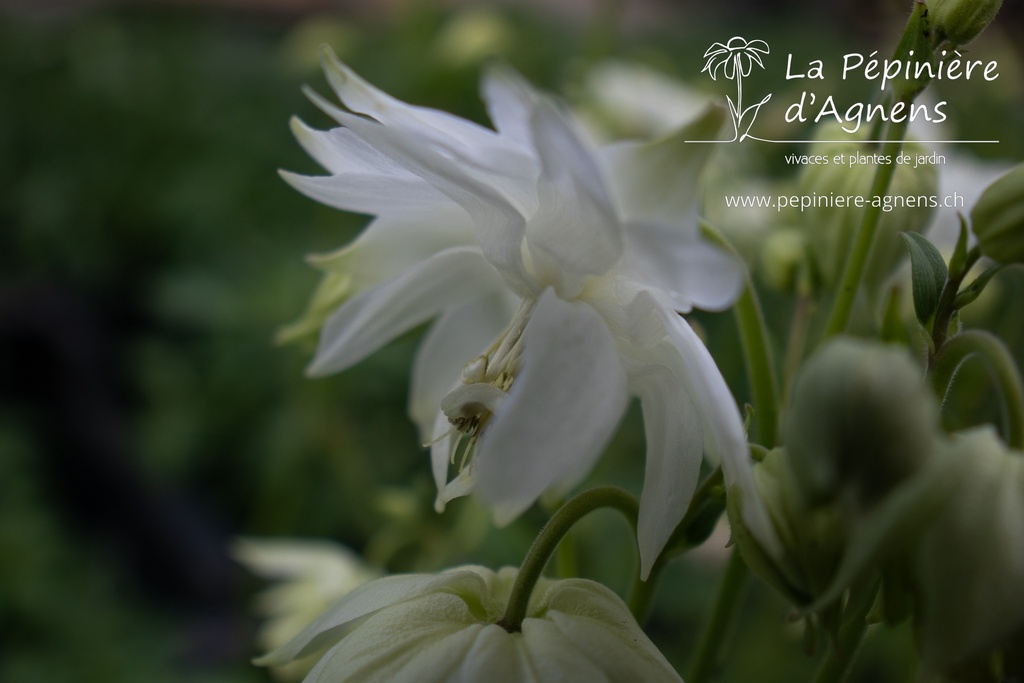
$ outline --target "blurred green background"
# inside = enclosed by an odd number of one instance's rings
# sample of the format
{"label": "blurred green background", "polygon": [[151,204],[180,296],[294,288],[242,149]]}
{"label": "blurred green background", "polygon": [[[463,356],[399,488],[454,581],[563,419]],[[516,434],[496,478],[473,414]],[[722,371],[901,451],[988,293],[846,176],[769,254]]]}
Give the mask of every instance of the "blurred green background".
{"label": "blurred green background", "polygon": [[[269,674],[249,664],[257,621],[249,602],[261,584],[233,563],[226,549],[236,535],[326,537],[347,544],[389,571],[429,570],[469,561],[492,565],[517,564],[544,514],[536,509],[510,528],[495,531],[472,501],[456,501],[443,516],[435,515],[427,459],[405,414],[406,384],[416,334],[401,340],[343,375],[310,382],[302,376],[310,347],[273,347],[274,330],[299,315],[318,278],[301,256],[345,244],[366,222],[304,199],[278,179],[276,169],[317,172],[287,131],[293,113],[321,128],[330,125],[299,93],[303,83],[327,92],[317,64],[319,46],[326,42],[370,81],[401,98],[486,122],[477,93],[480,64],[497,53],[539,85],[583,103],[588,68],[607,57],[630,59],[695,82],[706,43],[746,31],[806,53],[891,46],[907,3],[740,3],[721,16],[710,3],[594,2],[448,6],[426,2],[362,3],[239,1],[219,3],[0,2],[0,682],[264,681]],[[804,680],[814,666],[781,600],[752,580],[723,673],[724,681]],[[1020,7],[1006,7],[986,42],[1005,66],[1004,87],[958,94],[973,107],[956,117],[965,136],[980,129],[1005,141],[985,155],[1022,158]],[[674,564],[664,581],[648,631],[674,664],[686,662],[709,607],[724,552],[715,549]],[[581,572],[622,590],[634,562],[625,526],[602,512],[575,533]],[[644,432],[634,409],[593,478],[640,488]],[[870,638],[856,675],[861,682],[907,678],[909,633],[902,630]],[[741,401],[745,390],[729,316],[699,318]],[[1020,314],[989,319],[1021,352]],[[1012,272],[1000,278],[1003,297],[1020,310],[1022,279]],[[783,334],[788,304],[769,295],[771,323]],[[770,177],[786,175],[773,158],[753,164]]]}

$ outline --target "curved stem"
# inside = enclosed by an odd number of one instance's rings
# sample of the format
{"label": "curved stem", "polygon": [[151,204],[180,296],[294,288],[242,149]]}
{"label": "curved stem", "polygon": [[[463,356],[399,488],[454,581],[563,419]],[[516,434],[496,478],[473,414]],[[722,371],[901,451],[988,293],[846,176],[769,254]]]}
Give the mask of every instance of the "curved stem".
{"label": "curved stem", "polygon": [[[734,313],[737,323],[755,410],[758,442],[769,447],[777,446],[779,413],[778,385],[765,318],[750,275],[746,271],[744,290],[734,306]],[[739,255],[725,237],[711,225],[702,220],[701,225],[703,235],[739,260]]]}
{"label": "curved stem", "polygon": [[886,140],[881,150],[881,155],[888,158],[889,163],[879,165],[876,170],[871,190],[872,202],[866,207],[851,251],[845,265],[832,311],[826,327],[825,336],[830,337],[844,332],[850,317],[863,274],[866,268],[882,211],[882,202],[874,198],[883,197],[888,190],[895,169],[895,165],[909,121],[908,117],[899,122],[891,124],[888,128]]}
{"label": "curved stem", "polygon": [[970,330],[948,339],[937,354],[929,371],[933,386],[941,401],[945,399],[956,373],[964,362],[973,355],[978,355],[986,362],[1000,391],[1005,411],[1005,441],[1010,448],[1024,451],[1024,381],[1010,352],[999,338],[988,332],[977,330]]}
{"label": "curved stem", "polygon": [[734,547],[716,597],[711,617],[701,637],[684,679],[689,683],[704,683],[717,665],[722,642],[739,602],[747,574],[747,568],[738,551]]}
{"label": "curved stem", "polygon": [[638,512],[638,504],[636,498],[623,489],[611,486],[602,486],[585,491],[570,500],[555,513],[541,531],[529,549],[513,585],[506,609],[498,624],[510,633],[519,632],[525,617],[530,596],[534,587],[549,559],[559,542],[574,524],[592,511],[606,507],[617,509],[627,517],[631,525],[635,528]]}

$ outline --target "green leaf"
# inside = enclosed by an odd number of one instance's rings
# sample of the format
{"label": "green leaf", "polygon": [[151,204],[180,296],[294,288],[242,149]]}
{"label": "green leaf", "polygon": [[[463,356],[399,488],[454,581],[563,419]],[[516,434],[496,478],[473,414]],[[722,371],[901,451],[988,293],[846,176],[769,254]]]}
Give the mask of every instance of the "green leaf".
{"label": "green leaf", "polygon": [[958,309],[974,301],[982,292],[992,278],[1003,269],[1004,264],[995,264],[984,271],[969,285],[959,292],[954,301],[954,307]]}
{"label": "green leaf", "polygon": [[936,247],[925,238],[915,233],[904,232],[900,235],[905,241],[911,256],[913,301],[917,318],[923,325],[927,325],[937,309],[940,296],[945,285],[948,273],[946,265]]}
{"label": "green leaf", "polygon": [[958,214],[960,225],[960,230],[958,240],[949,264],[949,276],[951,280],[958,281],[966,274],[964,271],[967,258],[968,230],[967,222],[965,218],[962,214]]}

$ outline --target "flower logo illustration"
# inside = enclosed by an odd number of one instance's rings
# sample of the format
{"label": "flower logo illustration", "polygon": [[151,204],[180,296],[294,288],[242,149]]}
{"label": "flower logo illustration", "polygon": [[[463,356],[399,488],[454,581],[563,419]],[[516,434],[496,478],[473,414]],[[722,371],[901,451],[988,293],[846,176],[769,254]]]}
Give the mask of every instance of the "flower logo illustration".
{"label": "flower logo illustration", "polygon": [[743,96],[743,77],[749,76],[755,63],[763,69],[764,65],[761,56],[769,54],[770,50],[768,45],[765,41],[757,39],[749,41],[740,36],[735,36],[725,44],[717,42],[711,45],[704,54],[706,62],[702,72],[707,72],[716,81],[719,71],[729,80],[735,79],[737,83],[737,97],[735,102],[727,95],[736,134],[731,141],[740,141],[746,138],[761,106],[771,98],[771,94],[767,95],[759,102],[744,109],[742,100]]}

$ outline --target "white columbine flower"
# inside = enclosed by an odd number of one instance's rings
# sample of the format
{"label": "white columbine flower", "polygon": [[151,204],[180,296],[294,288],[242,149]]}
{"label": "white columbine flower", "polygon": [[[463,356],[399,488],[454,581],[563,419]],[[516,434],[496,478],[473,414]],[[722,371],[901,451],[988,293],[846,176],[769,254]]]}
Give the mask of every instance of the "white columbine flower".
{"label": "white columbine flower", "polygon": [[637,625],[625,605],[612,591],[597,583],[582,579],[554,580],[541,578],[534,588],[520,632],[510,633],[496,623],[502,615],[518,570],[506,568],[496,573],[482,567],[466,566],[436,574],[394,575],[366,584],[339,601],[290,643],[258,660],[258,664],[276,666],[330,646],[306,679],[306,683],[342,683],[346,681],[401,683],[444,683],[450,681],[486,681],[497,683],[585,681],[634,682],[682,682],[675,671]]}
{"label": "white columbine flower", "polygon": [[[344,546],[325,540],[285,539],[262,539],[249,537],[237,539],[231,548],[232,554],[237,561],[258,576],[275,583],[256,596],[256,607],[265,619],[257,636],[258,643],[264,648],[273,649],[283,646],[296,636],[334,602],[357,587],[378,577],[379,573],[369,567],[362,558]],[[274,670],[280,680],[301,680],[314,663],[304,658]]]}
{"label": "white columbine flower", "polygon": [[753,488],[744,430],[733,397],[706,348],[678,312],[724,309],[733,303],[742,285],[741,265],[700,239],[693,207],[698,174],[708,146],[683,144],[688,139],[712,139],[723,118],[715,109],[675,135],[652,143],[621,143],[595,150],[556,102],[535,92],[509,69],[494,68],[483,81],[483,94],[496,132],[440,111],[407,105],[373,88],[328,52],[325,73],[346,111],[309,92],[311,99],[343,127],[319,132],[295,120],[293,128],[304,148],[332,174],[318,177],[283,174],[298,190],[331,206],[377,216],[352,246],[313,260],[328,273],[299,332],[316,329],[326,315],[310,375],[324,375],[345,369],[404,332],[437,318],[416,355],[409,410],[431,448],[439,505],[474,490],[504,524],[522,512],[544,492],[565,493],[584,479],[611,436],[632,394],[640,399],[646,427],[647,452],[638,537],[645,576],[688,506],[698,479],[702,451],[722,463],[726,484],[752,491],[744,511],[750,528],[771,547],[775,536]]}

